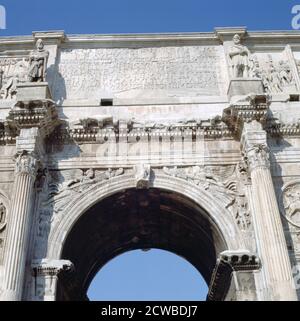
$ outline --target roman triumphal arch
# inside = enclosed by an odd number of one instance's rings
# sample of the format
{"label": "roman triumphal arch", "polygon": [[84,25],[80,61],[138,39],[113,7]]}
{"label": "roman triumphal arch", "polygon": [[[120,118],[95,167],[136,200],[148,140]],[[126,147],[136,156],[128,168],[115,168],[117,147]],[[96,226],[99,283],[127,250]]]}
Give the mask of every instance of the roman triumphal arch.
{"label": "roman triumphal arch", "polygon": [[0,38],[0,300],[87,300],[87,290],[92,279],[102,266],[116,256],[130,250],[156,248],[167,250],[184,257],[202,274],[209,287],[207,300],[298,300],[298,275],[300,271],[300,124],[300,32],[249,32],[244,28],[218,28],[212,33],[113,35],[65,35],[63,31],[33,32],[32,36]]}

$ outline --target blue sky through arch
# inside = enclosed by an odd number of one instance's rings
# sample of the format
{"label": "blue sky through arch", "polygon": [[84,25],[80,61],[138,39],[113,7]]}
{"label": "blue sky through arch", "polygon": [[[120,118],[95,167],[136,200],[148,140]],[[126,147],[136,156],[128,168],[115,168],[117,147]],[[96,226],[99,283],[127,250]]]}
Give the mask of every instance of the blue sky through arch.
{"label": "blue sky through arch", "polygon": [[91,284],[88,293],[90,300],[102,301],[111,300],[130,300],[134,301],[141,300],[186,300],[201,301],[206,299],[208,289],[206,284],[198,270],[186,260],[172,253],[166,251],[155,249],[147,251],[136,250],[128,252],[118,256],[106,264],[98,273]]}

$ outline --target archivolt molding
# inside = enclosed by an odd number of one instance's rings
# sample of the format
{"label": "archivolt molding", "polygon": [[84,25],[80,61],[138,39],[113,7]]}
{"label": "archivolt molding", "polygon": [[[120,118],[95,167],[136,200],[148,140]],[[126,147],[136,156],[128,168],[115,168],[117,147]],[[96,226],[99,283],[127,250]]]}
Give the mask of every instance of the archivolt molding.
{"label": "archivolt molding", "polygon": [[[82,190],[76,197],[71,197],[69,202],[66,203],[61,212],[54,215],[56,216],[50,223],[50,228],[47,247],[47,257],[52,259],[60,257],[64,242],[69,232],[78,219],[91,207],[103,199],[123,190],[134,188],[138,188],[134,169],[127,169],[121,174],[112,178],[91,184],[91,186]],[[147,187],[160,189],[174,192],[184,196],[191,200],[208,214],[210,220],[223,237],[228,248],[234,250],[245,246],[242,232],[235,223],[229,208],[232,205],[226,203],[221,199],[216,198],[213,190],[207,190],[202,186],[181,178],[168,175],[160,169],[151,169],[151,178]]]}

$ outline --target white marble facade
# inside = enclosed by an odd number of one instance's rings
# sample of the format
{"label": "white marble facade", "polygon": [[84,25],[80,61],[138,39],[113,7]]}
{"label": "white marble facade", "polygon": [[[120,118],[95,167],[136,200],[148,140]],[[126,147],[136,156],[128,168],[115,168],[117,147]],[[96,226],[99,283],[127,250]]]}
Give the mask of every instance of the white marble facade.
{"label": "white marble facade", "polygon": [[[117,252],[150,246],[166,248],[166,244],[171,244],[169,250],[186,249],[182,255],[198,262],[197,250],[204,258],[198,260],[210,288],[207,300],[300,300],[300,248],[300,33],[294,31],[252,32],[242,28],[218,28],[209,33],[113,35],[67,35],[62,31],[35,32],[30,36],[0,38],[0,300],[85,300],[87,283],[100,267]],[[81,259],[82,253],[73,238],[80,235],[88,249],[96,234],[80,232],[81,225],[92,229],[93,221],[88,218],[94,206],[99,206],[99,229],[96,243],[104,249],[103,261],[96,262],[92,250],[86,250],[86,257]],[[180,226],[175,222],[171,232],[158,224],[148,235],[144,224],[157,220],[150,215],[158,205],[163,217],[170,212],[168,224],[173,224],[181,214],[195,223]],[[105,212],[109,207],[109,203],[129,211],[124,222],[111,230],[105,224]],[[140,230],[128,227],[131,238],[127,243],[123,231],[135,215],[135,206],[143,209],[147,218],[137,219]],[[187,241],[190,236],[175,239],[186,228],[194,243]],[[131,200],[138,197],[138,206]],[[166,235],[158,238],[156,231]],[[115,233],[115,240],[107,241]]]}

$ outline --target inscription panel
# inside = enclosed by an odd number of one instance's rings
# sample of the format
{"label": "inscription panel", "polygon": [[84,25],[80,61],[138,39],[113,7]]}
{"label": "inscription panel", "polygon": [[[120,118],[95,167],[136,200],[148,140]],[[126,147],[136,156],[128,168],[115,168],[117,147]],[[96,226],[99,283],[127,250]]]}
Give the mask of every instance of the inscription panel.
{"label": "inscription panel", "polygon": [[226,79],[222,70],[221,51],[220,47],[208,46],[204,47],[188,46],[184,47],[160,47],[131,49],[127,48],[81,49],[65,49],[60,52],[59,74],[54,91],[55,98],[61,98],[65,91],[65,98],[78,99],[94,98],[99,97],[104,93],[112,94],[117,97],[132,97],[143,94],[151,95],[160,91],[162,95],[183,96],[210,95],[220,95],[224,88]]}

